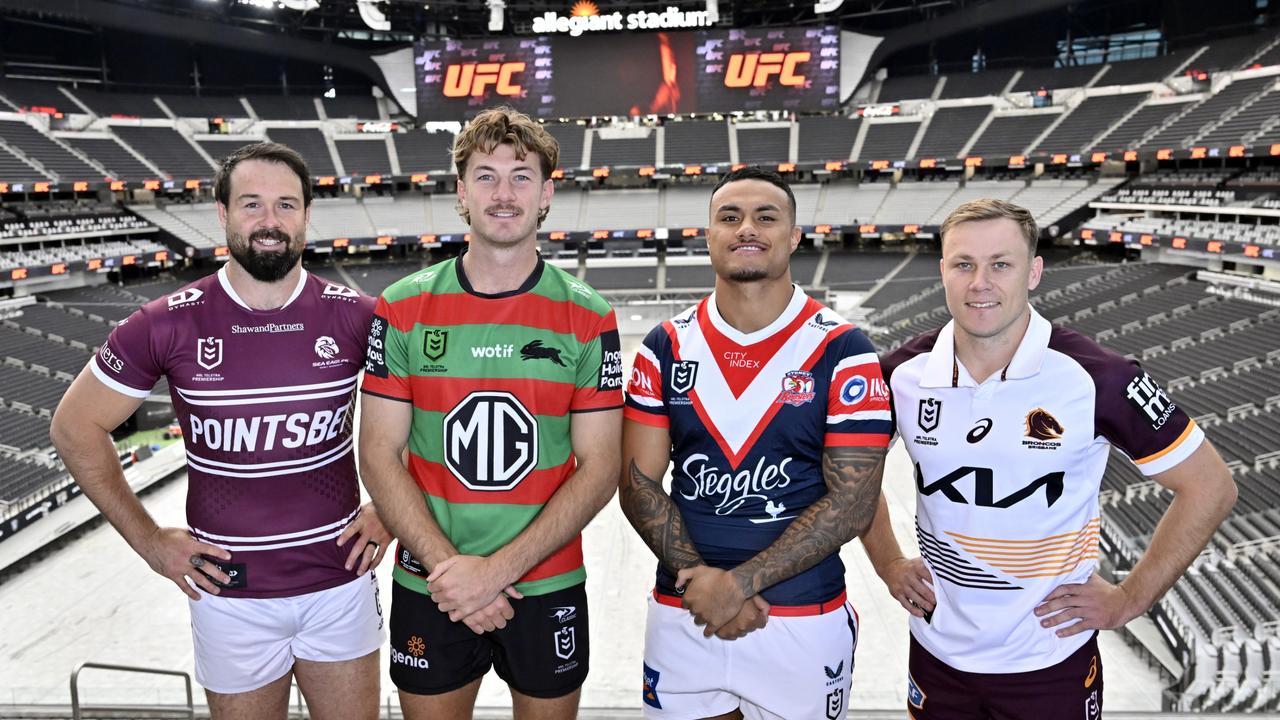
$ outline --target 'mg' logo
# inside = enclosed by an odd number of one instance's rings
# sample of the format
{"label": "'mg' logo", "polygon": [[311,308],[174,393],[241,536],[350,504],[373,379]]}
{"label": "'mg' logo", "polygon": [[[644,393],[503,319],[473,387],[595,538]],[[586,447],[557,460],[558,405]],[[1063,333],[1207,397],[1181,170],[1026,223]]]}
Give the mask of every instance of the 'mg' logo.
{"label": "'mg' logo", "polygon": [[444,418],[445,462],[452,474],[469,489],[481,491],[509,490],[521,482],[536,466],[538,454],[538,431],[536,419],[511,393],[482,391],[471,393]]}

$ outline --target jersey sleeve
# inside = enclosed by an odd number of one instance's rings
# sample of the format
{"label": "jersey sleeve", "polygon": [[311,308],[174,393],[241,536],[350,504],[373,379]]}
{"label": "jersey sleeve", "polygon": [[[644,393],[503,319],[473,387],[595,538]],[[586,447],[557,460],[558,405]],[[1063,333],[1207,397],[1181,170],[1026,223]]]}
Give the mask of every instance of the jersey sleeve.
{"label": "jersey sleeve", "polygon": [[101,382],[117,392],[134,398],[146,398],[165,370],[157,358],[151,319],[144,308],[140,308],[115,327],[89,363],[92,372]]}
{"label": "jersey sleeve", "polygon": [[1151,476],[1165,471],[1184,461],[1205,439],[1204,433],[1198,426],[1135,361],[1116,356],[1101,374],[1094,371],[1097,385],[1096,426],[1100,434],[1131,458],[1144,475]]}
{"label": "jersey sleeve", "polygon": [[410,379],[410,363],[409,340],[413,325],[413,320],[403,321],[396,317],[395,308],[382,296],[377,301],[369,328],[364,377],[361,390],[373,395],[406,402],[412,402],[412,393]]}
{"label": "jersey sleeve", "polygon": [[860,330],[852,329],[833,341],[837,354],[831,376],[827,404],[826,432],[824,445],[828,447],[888,447],[892,432],[892,420],[888,387],[883,377],[879,360],[871,343]]}
{"label": "jersey sleeve", "polygon": [[578,359],[574,396],[570,408],[570,412],[587,412],[619,408],[623,405],[622,392],[622,368],[620,343],[615,312],[611,308],[596,328],[592,337],[584,345]]}
{"label": "jersey sleeve", "polygon": [[669,427],[668,411],[663,395],[663,370],[661,357],[665,343],[659,342],[666,339],[661,325],[651,331],[637,351],[626,393],[625,419],[660,427]]}

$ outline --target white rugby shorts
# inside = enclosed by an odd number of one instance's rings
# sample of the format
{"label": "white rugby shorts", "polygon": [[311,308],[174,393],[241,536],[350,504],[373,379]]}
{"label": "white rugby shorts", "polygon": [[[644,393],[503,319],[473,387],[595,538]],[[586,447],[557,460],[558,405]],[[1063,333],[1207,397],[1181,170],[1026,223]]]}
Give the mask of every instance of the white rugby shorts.
{"label": "white rugby shorts", "polygon": [[386,638],[374,572],[370,572],[340,586],[298,596],[278,598],[225,598],[200,591],[200,601],[189,600],[195,653],[195,678],[204,688],[222,694],[245,693],[265,686],[290,672],[296,658],[319,662],[338,662],[359,658],[379,649]]}
{"label": "white rugby shorts", "polygon": [[668,720],[713,717],[739,708],[747,720],[843,719],[847,713],[854,653],[858,635],[857,615],[843,594],[822,606],[799,608],[774,607],[766,626],[734,641],[703,637],[703,628],[696,625],[690,612],[680,607],[678,598],[651,595],[648,602],[644,655],[643,711],[646,718]]}

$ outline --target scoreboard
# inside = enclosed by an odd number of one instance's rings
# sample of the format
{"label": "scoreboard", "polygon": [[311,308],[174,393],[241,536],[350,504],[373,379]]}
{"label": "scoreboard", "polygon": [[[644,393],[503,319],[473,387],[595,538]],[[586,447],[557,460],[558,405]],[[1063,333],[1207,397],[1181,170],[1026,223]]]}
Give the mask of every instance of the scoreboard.
{"label": "scoreboard", "polygon": [[418,121],[455,121],[467,119],[484,108],[504,102],[539,119],[601,115],[682,114],[758,110],[832,111],[839,108],[840,33],[834,26],[815,27],[616,33],[578,37],[540,36],[517,38],[422,40],[414,45]]}

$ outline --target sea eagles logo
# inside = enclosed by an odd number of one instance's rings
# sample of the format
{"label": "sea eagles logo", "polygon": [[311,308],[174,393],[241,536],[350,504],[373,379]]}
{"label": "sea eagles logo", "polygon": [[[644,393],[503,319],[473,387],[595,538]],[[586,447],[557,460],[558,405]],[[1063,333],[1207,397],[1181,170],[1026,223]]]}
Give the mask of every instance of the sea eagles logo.
{"label": "sea eagles logo", "polygon": [[338,346],[333,338],[329,336],[319,336],[314,343],[314,350],[317,355],[324,359],[332,359],[338,354],[339,350]]}
{"label": "sea eagles logo", "polygon": [[561,359],[559,348],[548,347],[544,346],[541,340],[535,340],[528,343],[521,348],[521,357],[523,361],[539,359],[545,359],[550,360],[556,364],[564,367],[565,363]]}
{"label": "sea eagles logo", "polygon": [[433,329],[428,329],[424,334],[423,352],[426,358],[433,361],[437,361],[445,355],[447,347],[447,330]]}
{"label": "sea eagles logo", "polygon": [[678,361],[672,364],[671,386],[672,390],[677,393],[688,393],[694,386],[696,378],[698,365],[697,361]]}
{"label": "sea eagles logo", "polygon": [[197,362],[199,366],[207,370],[211,370],[219,366],[223,359],[223,341],[221,338],[209,337],[207,338],[198,338],[197,345]]}
{"label": "sea eagles logo", "polygon": [[917,423],[921,430],[926,433],[934,431],[940,423],[941,401],[931,397],[932,398],[922,398],[919,402]]}

